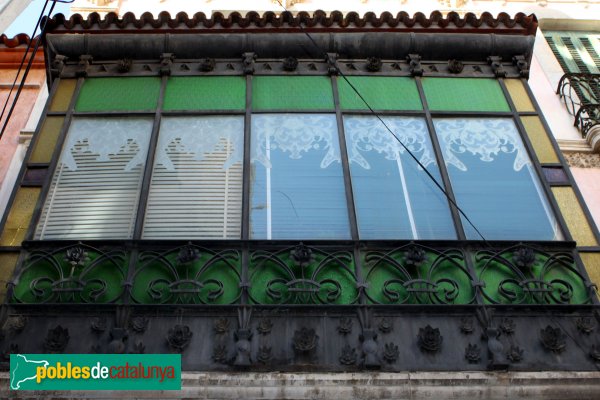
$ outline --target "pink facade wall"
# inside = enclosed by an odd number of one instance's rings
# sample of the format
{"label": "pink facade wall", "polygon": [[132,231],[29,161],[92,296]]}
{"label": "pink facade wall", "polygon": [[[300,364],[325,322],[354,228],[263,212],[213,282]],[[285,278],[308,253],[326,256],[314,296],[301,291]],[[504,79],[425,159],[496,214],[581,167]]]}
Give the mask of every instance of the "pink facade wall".
{"label": "pink facade wall", "polygon": [[600,226],[600,168],[575,168],[571,167],[570,169],[583,196],[587,206],[591,213],[597,226]]}

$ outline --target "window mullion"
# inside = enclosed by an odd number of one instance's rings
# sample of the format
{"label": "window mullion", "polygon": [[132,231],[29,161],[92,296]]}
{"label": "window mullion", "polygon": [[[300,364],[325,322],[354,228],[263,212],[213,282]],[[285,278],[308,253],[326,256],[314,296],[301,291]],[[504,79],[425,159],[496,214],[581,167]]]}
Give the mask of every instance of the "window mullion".
{"label": "window mullion", "polygon": [[429,109],[422,85],[421,78],[419,77],[415,77],[416,83],[425,113],[425,117],[436,159],[442,179],[441,183],[445,190],[448,197],[448,203],[454,223],[458,240],[465,240],[466,238],[460,214],[458,210],[453,203],[457,204],[450,182],[448,173],[434,126],[430,110]]}
{"label": "window mullion", "polygon": [[250,183],[251,159],[250,134],[251,126],[252,104],[252,75],[246,75],[246,91],[244,125],[244,145],[243,168],[242,199],[242,219],[241,240],[249,240],[250,202]]}
{"label": "window mullion", "polygon": [[157,146],[165,92],[168,80],[168,76],[163,76],[162,78],[157,107],[155,112],[153,125],[146,161],[144,168],[144,172],[140,196],[133,234],[133,239],[136,240],[141,238],[149,193],[154,163],[155,154]]}
{"label": "window mullion", "polygon": [[351,177],[350,173],[348,155],[346,143],[342,113],[340,107],[339,95],[336,75],[332,76],[331,79],[334,100],[334,104],[338,129],[339,144],[340,148],[345,187],[345,191],[351,232],[351,238],[354,240],[359,240],[355,207],[353,195]]}

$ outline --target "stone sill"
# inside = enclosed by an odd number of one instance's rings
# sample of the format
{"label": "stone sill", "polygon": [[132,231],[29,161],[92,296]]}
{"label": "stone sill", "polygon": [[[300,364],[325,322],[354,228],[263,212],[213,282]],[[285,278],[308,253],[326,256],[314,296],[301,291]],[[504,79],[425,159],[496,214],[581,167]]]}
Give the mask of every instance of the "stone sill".
{"label": "stone sill", "polygon": [[367,372],[361,373],[253,373],[183,372],[182,377],[183,390],[179,391],[147,392],[82,391],[62,392],[23,392],[9,391],[9,373],[0,373],[1,386],[0,397],[18,399],[47,396],[56,399],[110,399],[114,398],[159,399],[334,399],[409,399],[413,400],[439,398],[467,399],[541,399],[580,400],[600,398],[600,372],[422,372],[390,373]]}

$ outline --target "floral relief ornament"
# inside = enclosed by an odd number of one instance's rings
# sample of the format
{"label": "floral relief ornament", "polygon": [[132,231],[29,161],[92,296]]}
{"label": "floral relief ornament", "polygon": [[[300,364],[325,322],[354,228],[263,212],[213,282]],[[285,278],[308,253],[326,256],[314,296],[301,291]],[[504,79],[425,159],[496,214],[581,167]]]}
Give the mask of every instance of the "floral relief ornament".
{"label": "floral relief ornament", "polygon": [[167,337],[167,341],[170,347],[180,352],[190,343],[193,333],[187,325],[181,325],[177,324],[168,331]]}
{"label": "floral relief ornament", "polygon": [[441,347],[443,340],[443,335],[442,337],[438,328],[432,328],[429,324],[424,328],[420,328],[418,336],[418,344],[421,349],[425,351],[432,352],[437,352]]}

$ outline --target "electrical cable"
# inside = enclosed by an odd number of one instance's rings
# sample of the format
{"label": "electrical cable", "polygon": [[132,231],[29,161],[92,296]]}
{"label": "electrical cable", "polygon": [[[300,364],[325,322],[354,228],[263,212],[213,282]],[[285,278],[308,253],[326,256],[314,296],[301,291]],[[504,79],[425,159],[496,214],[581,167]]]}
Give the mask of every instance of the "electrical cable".
{"label": "electrical cable", "polygon": [[[39,17],[30,40],[25,51],[16,75],[0,115],[0,120],[2,120],[17,80],[21,72],[31,46],[32,41],[35,39],[35,35],[42,21],[45,16],[44,13],[49,1],[52,1],[52,5],[48,13],[48,19],[49,19],[57,2],[62,3],[71,3],[75,0],[46,0]],[[18,88],[7,115],[0,130],[0,140],[1,140],[8,124],[26,81],[29,72],[38,49],[41,43],[42,38],[45,33],[48,20],[47,19],[36,42],[24,73],[22,77]]]}
{"label": "electrical cable", "polygon": [[[367,107],[373,116],[374,116],[382,123],[385,128],[428,176],[445,196],[447,199],[457,210],[482,239],[484,242],[488,242],[483,235],[466,214],[458,205],[455,200],[451,198],[445,189],[437,180],[426,168],[414,154],[398,137],[389,127],[381,117],[379,114],[377,114],[371,106],[354,85],[352,84],[335,63],[330,64],[335,68],[336,72],[340,75]],[[300,21],[298,25],[301,30],[308,38],[326,60],[328,59],[326,52],[324,52],[307,31],[303,28]],[[288,11],[283,5],[280,0],[276,0],[286,13]]]}
{"label": "electrical cable", "polygon": [[41,21],[42,17],[44,14],[48,1],[46,0],[42,9],[41,14],[34,28],[34,30],[30,38],[31,38],[28,42],[16,74],[10,89],[9,93],[2,110],[0,114],[0,121],[3,118],[8,104],[18,78],[21,72],[26,59],[30,49],[31,49],[31,45],[34,39]]}

